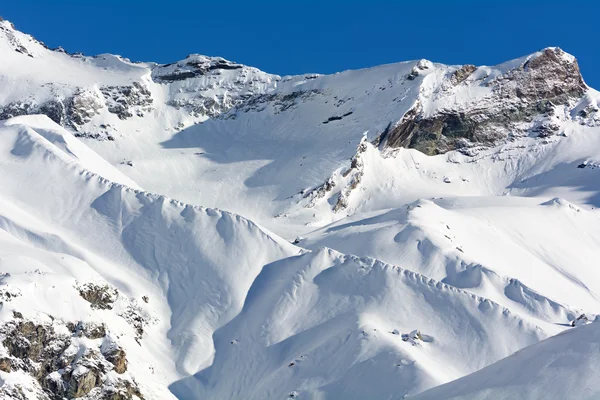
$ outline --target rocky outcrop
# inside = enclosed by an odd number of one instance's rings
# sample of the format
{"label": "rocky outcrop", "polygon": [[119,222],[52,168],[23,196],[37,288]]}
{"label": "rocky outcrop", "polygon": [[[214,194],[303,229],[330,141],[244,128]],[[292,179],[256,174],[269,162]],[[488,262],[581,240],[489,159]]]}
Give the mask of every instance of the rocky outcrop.
{"label": "rocky outcrop", "polygon": [[105,86],[99,89],[106,100],[106,104],[109,112],[117,115],[119,119],[124,120],[131,117],[135,114],[139,117],[143,117],[145,113],[152,111],[153,98],[151,92],[141,82],[134,82],[129,86]]}
{"label": "rocky outcrop", "polygon": [[323,184],[315,188],[302,193],[302,200],[306,201],[305,208],[311,208],[316,206],[320,200],[326,197],[330,198],[336,194],[334,189],[340,189],[332,209],[335,213],[343,211],[348,207],[350,196],[355,189],[359,187],[364,173],[364,166],[363,155],[367,150],[368,142],[364,138],[359,144],[356,153],[351,159],[349,167],[338,174],[334,174]]}
{"label": "rocky outcrop", "polygon": [[221,70],[236,70],[244,68],[244,66],[224,59],[220,57],[210,57],[194,54],[189,56],[184,60],[171,64],[159,65],[153,70],[152,77],[156,82],[171,82],[184,80],[205,75],[211,72],[217,72]]}
{"label": "rocky outcrop", "polygon": [[477,67],[473,65],[467,64],[468,65],[464,65],[452,73],[450,80],[453,85],[458,85],[465,81],[477,68]]}
{"label": "rocky outcrop", "polygon": [[[401,120],[387,131],[382,133],[376,141],[384,143],[386,147],[405,147],[414,148],[430,155],[444,153],[451,150],[461,150],[467,152],[472,144],[492,146],[512,135],[524,135],[531,133],[544,137],[557,133],[558,127],[549,120],[558,105],[567,105],[581,98],[587,89],[582,77],[576,60],[557,48],[548,48],[507,72],[488,82],[482,80],[479,84],[490,88],[488,96],[473,103],[462,104],[453,108],[446,108],[427,114],[419,101],[407,112]],[[451,73],[450,80],[453,85],[460,85],[477,70],[474,66],[466,65]],[[453,92],[440,94],[440,96],[451,96]]]}
{"label": "rocky outcrop", "polygon": [[[150,318],[139,306],[135,300],[128,299],[124,297],[119,298],[119,293],[117,289],[106,285],[100,285],[89,282],[75,287],[82,298],[89,302],[92,309],[108,310],[112,310],[117,300],[121,301],[117,314],[128,322],[134,328],[136,335],[135,339],[138,343],[142,339],[144,332],[144,328],[149,322]],[[79,332],[87,337],[98,336],[105,332],[106,328],[102,325],[96,325],[85,324],[72,327],[73,331]]]}
{"label": "rocky outcrop", "polygon": [[10,24],[10,28],[6,26],[7,22],[5,21],[0,21],[0,31],[7,39],[10,45],[15,52],[34,58],[33,54],[29,51],[25,45],[15,36],[14,31],[14,25]]}
{"label": "rocky outcrop", "polygon": [[[127,361],[126,352],[108,335],[103,324],[78,323],[68,322],[37,323],[30,320],[8,321],[0,329],[3,349],[8,356],[0,359],[0,371],[8,373],[15,371],[22,371],[30,375],[40,387],[40,399],[59,400],[66,398],[78,398],[93,394],[93,398],[104,399],[131,400],[135,396],[143,398],[136,383],[128,376],[123,375],[127,370]],[[90,342],[81,341],[82,337],[100,342],[96,348],[90,346]],[[106,374],[115,371],[119,377],[108,379]],[[59,333],[67,327],[70,334]]]}
{"label": "rocky outcrop", "polygon": [[92,283],[86,283],[78,287],[79,292],[82,298],[83,298],[90,303],[91,308],[96,309],[112,309],[113,303],[117,300],[118,294],[117,289],[109,287],[108,285],[99,285]]}

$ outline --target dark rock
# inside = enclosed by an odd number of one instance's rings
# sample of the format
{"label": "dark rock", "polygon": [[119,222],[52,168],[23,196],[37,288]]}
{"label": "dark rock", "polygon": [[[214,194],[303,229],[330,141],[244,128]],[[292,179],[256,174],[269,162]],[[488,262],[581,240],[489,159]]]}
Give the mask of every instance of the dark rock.
{"label": "dark rock", "polygon": [[80,322],[77,327],[77,331],[82,333],[86,337],[90,339],[96,339],[103,338],[106,334],[106,327],[104,323],[82,323]]}
{"label": "dark rock", "polygon": [[71,374],[68,381],[68,390],[66,394],[70,398],[77,398],[85,396],[93,389],[101,384],[101,372],[98,368],[92,367],[85,367],[76,370],[75,373]]}
{"label": "dark rock", "polygon": [[124,350],[120,348],[118,348],[104,355],[106,359],[114,365],[114,369],[116,373],[122,374],[127,371],[127,365],[128,363],[126,358],[126,354]]}
{"label": "dark rock", "polygon": [[585,314],[581,314],[579,317],[571,322],[571,326],[573,327],[587,324],[588,322],[589,324],[589,320]]}
{"label": "dark rock", "polygon": [[91,283],[88,283],[78,288],[80,296],[90,303],[91,308],[108,310],[112,309],[112,305],[116,300],[118,296],[118,291],[114,288],[112,288],[107,285],[102,285],[102,286]]}
{"label": "dark rock", "polygon": [[54,100],[50,100],[42,105],[39,109],[39,112],[47,116],[55,122],[60,125],[64,124],[66,120],[66,108],[62,101]]}
{"label": "dark rock", "polygon": [[11,372],[11,361],[9,358],[3,357],[5,358],[0,358],[0,371],[9,372]]}
{"label": "dark rock", "polygon": [[468,65],[463,65],[462,67],[455,71],[453,73],[451,77],[451,82],[455,85],[457,85],[461,83],[467,79],[472,73],[476,71],[477,67],[473,65],[467,64]]}
{"label": "dark rock", "polygon": [[330,122],[343,119],[345,117],[353,114],[352,110],[340,116],[333,116],[328,118],[328,120],[323,122],[323,124],[327,124]]}
{"label": "dark rock", "polygon": [[131,86],[103,86],[100,90],[106,100],[108,111],[117,115],[120,119],[124,120],[133,116],[134,112],[139,116],[143,116],[144,112],[148,112],[152,110],[153,99],[150,92],[145,86],[138,82],[133,82]]}
{"label": "dark rock", "polygon": [[29,321],[19,322],[14,329],[10,331],[4,340],[3,344],[11,356],[22,359],[30,359],[35,362],[39,362],[43,349],[50,343],[50,336],[48,331],[49,327],[48,328],[42,325],[37,325]]}
{"label": "dark rock", "polygon": [[[577,61],[569,58],[561,49],[547,49],[487,84],[492,87],[492,94],[483,101],[464,110],[446,109],[435,114],[425,116],[419,103],[415,104],[396,125],[384,131],[375,142],[381,146],[414,148],[430,155],[440,154],[452,150],[468,150],[468,143],[474,143],[491,146],[508,137],[509,133],[518,132],[522,123],[531,123],[539,116],[550,115],[557,105],[567,104],[571,100],[580,98],[587,89],[580,73]],[[558,127],[549,122],[529,128],[540,137],[546,137],[557,133]],[[475,71],[475,66],[465,65],[452,74],[451,81],[455,84],[459,84]],[[418,76],[419,69],[415,66],[412,71]]]}
{"label": "dark rock", "polygon": [[116,387],[110,387],[103,393],[102,400],[132,400],[134,395],[138,398],[143,400],[144,397],[137,386],[128,381],[120,381]]}

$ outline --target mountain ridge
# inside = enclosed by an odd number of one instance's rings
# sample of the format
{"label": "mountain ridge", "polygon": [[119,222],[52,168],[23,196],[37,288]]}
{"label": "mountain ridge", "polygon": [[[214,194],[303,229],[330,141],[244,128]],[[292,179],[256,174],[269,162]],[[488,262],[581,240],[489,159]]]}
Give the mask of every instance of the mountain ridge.
{"label": "mountain ridge", "polygon": [[[52,49],[0,20],[0,146],[0,397],[28,400],[127,400],[272,398],[277,399],[398,399],[407,396],[470,398],[464,385],[507,365],[517,371],[526,367],[522,353],[544,360],[549,344],[579,338],[594,347],[593,327],[580,327],[599,319],[600,280],[593,262],[599,253],[600,93],[586,86],[574,57],[554,47],[494,66],[445,65],[422,59],[327,75],[277,76],[217,57],[194,54],[172,64],[135,63],[116,55],[85,56]],[[509,382],[498,377],[499,393],[510,393]],[[531,393],[547,393],[532,379],[533,388]],[[579,366],[556,363],[577,373]],[[571,378],[556,374],[558,385]],[[467,389],[486,389],[471,383]]]}

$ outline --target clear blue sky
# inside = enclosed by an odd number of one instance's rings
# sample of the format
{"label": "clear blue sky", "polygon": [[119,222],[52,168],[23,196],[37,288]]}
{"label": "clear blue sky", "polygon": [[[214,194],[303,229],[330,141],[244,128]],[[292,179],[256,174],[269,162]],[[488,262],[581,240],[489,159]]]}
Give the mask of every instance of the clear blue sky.
{"label": "clear blue sky", "polygon": [[446,1],[352,1],[325,0],[319,1],[167,1],[106,0],[102,1],[70,0],[0,0],[0,15],[14,22],[17,28],[33,35],[52,47],[61,45],[70,52],[81,51],[87,54],[117,53],[136,61],[172,62],[183,58],[190,53],[220,56],[281,75],[311,72],[327,73],[419,58],[450,64],[494,64],[529,53],[548,46],[558,46],[578,57],[585,80],[593,87],[600,89],[600,1]]}

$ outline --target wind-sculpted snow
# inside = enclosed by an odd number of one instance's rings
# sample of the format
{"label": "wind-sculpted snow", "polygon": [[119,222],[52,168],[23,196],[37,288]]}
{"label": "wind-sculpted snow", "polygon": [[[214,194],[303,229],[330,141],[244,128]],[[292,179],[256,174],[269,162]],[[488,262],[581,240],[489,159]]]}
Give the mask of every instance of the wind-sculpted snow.
{"label": "wind-sculpted snow", "polygon": [[[76,260],[86,269],[77,274],[78,278],[109,283],[126,296],[138,300],[145,296],[152,300],[146,308],[154,323],[146,328],[141,343],[154,359],[143,367],[161,371],[166,375],[192,373],[209,364],[213,355],[212,332],[235,316],[242,306],[245,294],[264,264],[298,253],[299,249],[266,233],[254,224],[238,216],[217,210],[199,208],[110,182],[90,171],[43,137],[51,136],[48,131],[43,131],[42,122],[54,133],[62,131],[63,140],[55,139],[56,143],[78,143],[76,139],[47,119],[32,121],[37,130],[12,120],[0,128],[3,173],[0,182],[3,202],[7,203],[4,230],[24,246],[30,246]],[[56,269],[46,266],[48,273],[66,273],[63,267]],[[34,306],[19,312],[41,312]],[[25,273],[29,270],[17,270],[13,273]],[[30,184],[23,185],[24,180],[31,180]]]}
{"label": "wind-sculpted snow", "polygon": [[[317,251],[274,263],[264,268],[249,291],[242,312],[233,320],[215,333],[216,356],[212,365],[189,378],[172,386],[173,392],[181,398],[286,398],[290,393],[299,398],[391,399],[419,391],[480,368],[491,360],[501,358],[545,336],[539,328],[522,320],[497,304],[412,272],[374,260],[347,256],[325,248]],[[417,341],[404,340],[402,335],[417,329],[421,332]]]}
{"label": "wind-sculpted snow", "polygon": [[404,208],[378,212],[363,218],[346,219],[316,231],[301,240],[299,245],[309,248],[325,246],[363,256],[375,256],[387,262],[402,266],[493,300],[554,332],[560,324],[567,324],[583,312],[595,312],[599,309],[600,283],[596,269],[589,264],[600,252],[599,231],[600,223],[596,210],[581,210],[562,200],[541,205],[533,199],[506,197],[451,197],[416,202]]}
{"label": "wind-sculpted snow", "polygon": [[595,323],[556,336],[525,349],[490,366],[458,380],[435,388],[416,396],[407,398],[417,400],[443,400],[448,399],[460,400],[539,399],[597,399],[600,395],[600,383],[598,376],[600,369],[600,324]]}

